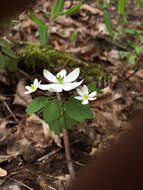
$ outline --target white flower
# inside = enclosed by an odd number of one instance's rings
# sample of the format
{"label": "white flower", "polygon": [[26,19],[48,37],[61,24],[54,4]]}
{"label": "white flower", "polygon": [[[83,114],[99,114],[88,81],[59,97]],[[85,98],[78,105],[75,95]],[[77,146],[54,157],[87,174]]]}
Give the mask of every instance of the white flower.
{"label": "white flower", "polygon": [[88,87],[86,85],[82,85],[84,86],[80,89],[78,87],[77,92],[80,96],[73,97],[76,99],[81,100],[82,100],[82,104],[88,104],[88,101],[91,100],[91,101],[96,99],[96,97],[95,97],[97,93],[96,91],[89,93]]}
{"label": "white flower", "polygon": [[42,90],[48,90],[52,92],[62,92],[62,90],[69,91],[79,86],[83,81],[82,79],[80,82],[74,82],[78,77],[80,72],[79,68],[77,68],[72,71],[72,72],[67,75],[67,71],[64,69],[62,70],[55,76],[50,72],[48,70],[44,70],[43,73],[44,77],[51,82],[55,84],[50,84],[46,85],[42,84],[38,87]]}
{"label": "white flower", "polygon": [[27,91],[24,92],[24,94],[29,94],[36,91],[37,89],[38,88],[39,88],[41,81],[37,81],[39,80],[36,78],[33,83],[33,84],[30,85],[32,86],[25,86],[25,87]]}

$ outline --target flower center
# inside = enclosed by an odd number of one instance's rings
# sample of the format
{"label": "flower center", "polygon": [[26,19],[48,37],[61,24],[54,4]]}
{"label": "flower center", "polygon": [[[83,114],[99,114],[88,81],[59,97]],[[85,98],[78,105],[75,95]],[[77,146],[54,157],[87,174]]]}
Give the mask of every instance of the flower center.
{"label": "flower center", "polygon": [[60,75],[57,77],[56,78],[60,84],[62,84],[64,79],[64,75],[63,77]]}
{"label": "flower center", "polygon": [[38,87],[36,85],[32,84],[31,87],[32,90],[34,90]]}
{"label": "flower center", "polygon": [[88,94],[84,94],[81,96],[85,99],[88,99],[89,97],[89,95]]}

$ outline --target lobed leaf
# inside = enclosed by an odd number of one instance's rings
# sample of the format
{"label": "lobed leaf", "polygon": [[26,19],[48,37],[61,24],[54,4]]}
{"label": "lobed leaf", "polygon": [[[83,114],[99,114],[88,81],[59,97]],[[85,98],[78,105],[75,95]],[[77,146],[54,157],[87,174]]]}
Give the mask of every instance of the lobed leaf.
{"label": "lobed leaf", "polygon": [[64,107],[66,115],[70,118],[77,121],[82,122],[86,119],[90,119],[93,118],[93,114],[91,110],[90,111],[90,106],[89,104],[83,105],[82,106],[81,102],[73,98],[69,100],[70,101],[65,102]]}
{"label": "lobed leaf", "polygon": [[38,97],[32,100],[28,107],[27,106],[26,113],[31,114],[40,110],[41,109],[48,103],[49,99],[47,97],[43,97],[42,96]]}
{"label": "lobed leaf", "polygon": [[59,118],[61,115],[61,103],[57,100],[51,100],[53,101],[48,101],[46,105],[44,105],[43,114],[44,121],[49,124],[51,122],[55,120],[59,119]]}

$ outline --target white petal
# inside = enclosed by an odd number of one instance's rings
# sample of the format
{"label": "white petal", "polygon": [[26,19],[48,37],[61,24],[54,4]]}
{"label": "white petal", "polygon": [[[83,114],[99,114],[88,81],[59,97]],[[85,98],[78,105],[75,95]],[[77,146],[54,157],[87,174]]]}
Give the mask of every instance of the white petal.
{"label": "white petal", "polygon": [[80,84],[84,81],[83,80],[79,82],[70,83],[64,84],[62,84],[62,88],[66,91],[68,91],[72,90],[77,87],[81,85]]}
{"label": "white petal", "polygon": [[77,92],[80,96],[84,95],[84,92],[79,88],[78,87]]}
{"label": "white petal", "polygon": [[83,99],[82,104],[88,104],[88,100],[84,100]]}
{"label": "white petal", "polygon": [[83,85],[82,89],[86,95],[87,93],[88,95],[88,87],[85,85]]}
{"label": "white petal", "polygon": [[25,87],[28,91],[32,89],[31,88],[30,86],[25,86]]}
{"label": "white petal", "polygon": [[75,96],[74,98],[79,100],[83,100],[84,99],[80,96]]}
{"label": "white petal", "polygon": [[90,99],[91,98],[96,96],[97,94],[97,92],[95,91],[89,94]]}
{"label": "white petal", "polygon": [[33,92],[32,90],[28,90],[30,91],[25,91],[24,94],[29,94]]}
{"label": "white petal", "polygon": [[66,84],[62,84],[62,89],[66,91],[69,91],[73,89],[73,87],[72,83],[68,83]]}
{"label": "white petal", "polygon": [[80,70],[81,69],[77,68],[75,69],[64,78],[64,82],[71,82],[75,81],[78,77],[80,72]]}
{"label": "white petal", "polygon": [[94,98],[88,98],[88,100],[92,100],[91,101],[96,99],[96,97]]}
{"label": "white petal", "polygon": [[39,87],[39,89],[44,90],[48,90],[49,89],[51,84],[46,85],[48,84],[40,84]]}
{"label": "white petal", "polygon": [[39,86],[39,83],[37,78],[36,78],[33,83],[35,86]]}
{"label": "white petal", "polygon": [[68,72],[64,69],[60,71],[57,75],[57,77],[62,76],[60,77],[65,77],[67,73]]}
{"label": "white petal", "polygon": [[43,74],[45,78],[51,82],[56,83],[54,82],[58,82],[56,78],[52,73],[45,69],[44,68]]}
{"label": "white petal", "polygon": [[39,89],[43,90],[47,90],[53,92],[62,92],[62,88],[61,84],[56,84],[42,85],[40,83]]}

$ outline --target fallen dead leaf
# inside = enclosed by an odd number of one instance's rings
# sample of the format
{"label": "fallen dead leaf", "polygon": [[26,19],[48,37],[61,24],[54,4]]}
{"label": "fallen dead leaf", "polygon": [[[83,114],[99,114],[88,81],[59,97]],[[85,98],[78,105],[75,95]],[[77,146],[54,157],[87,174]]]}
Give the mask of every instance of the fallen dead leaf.
{"label": "fallen dead leaf", "polygon": [[100,16],[103,15],[103,12],[100,10],[96,8],[92,7],[87,4],[83,4],[80,8],[80,10],[84,10],[88,11],[92,14],[99,14]]}
{"label": "fallen dead leaf", "polygon": [[52,132],[49,128],[48,124],[43,120],[39,118],[39,117],[34,114],[33,114],[29,116],[26,121],[26,125],[24,131],[25,136],[32,141],[36,143],[35,146],[38,147],[45,147],[49,146],[50,143],[51,145],[51,141],[54,140],[57,145],[61,147],[61,142],[60,137],[59,137]]}
{"label": "fallen dead leaf", "polygon": [[25,90],[25,79],[22,78],[18,83],[16,88],[16,92],[13,103],[14,104],[23,105],[21,106],[27,107],[28,105],[32,100],[31,95],[26,95],[24,94]]}
{"label": "fallen dead leaf", "polygon": [[5,177],[7,175],[7,171],[1,168],[0,169],[0,177]]}

